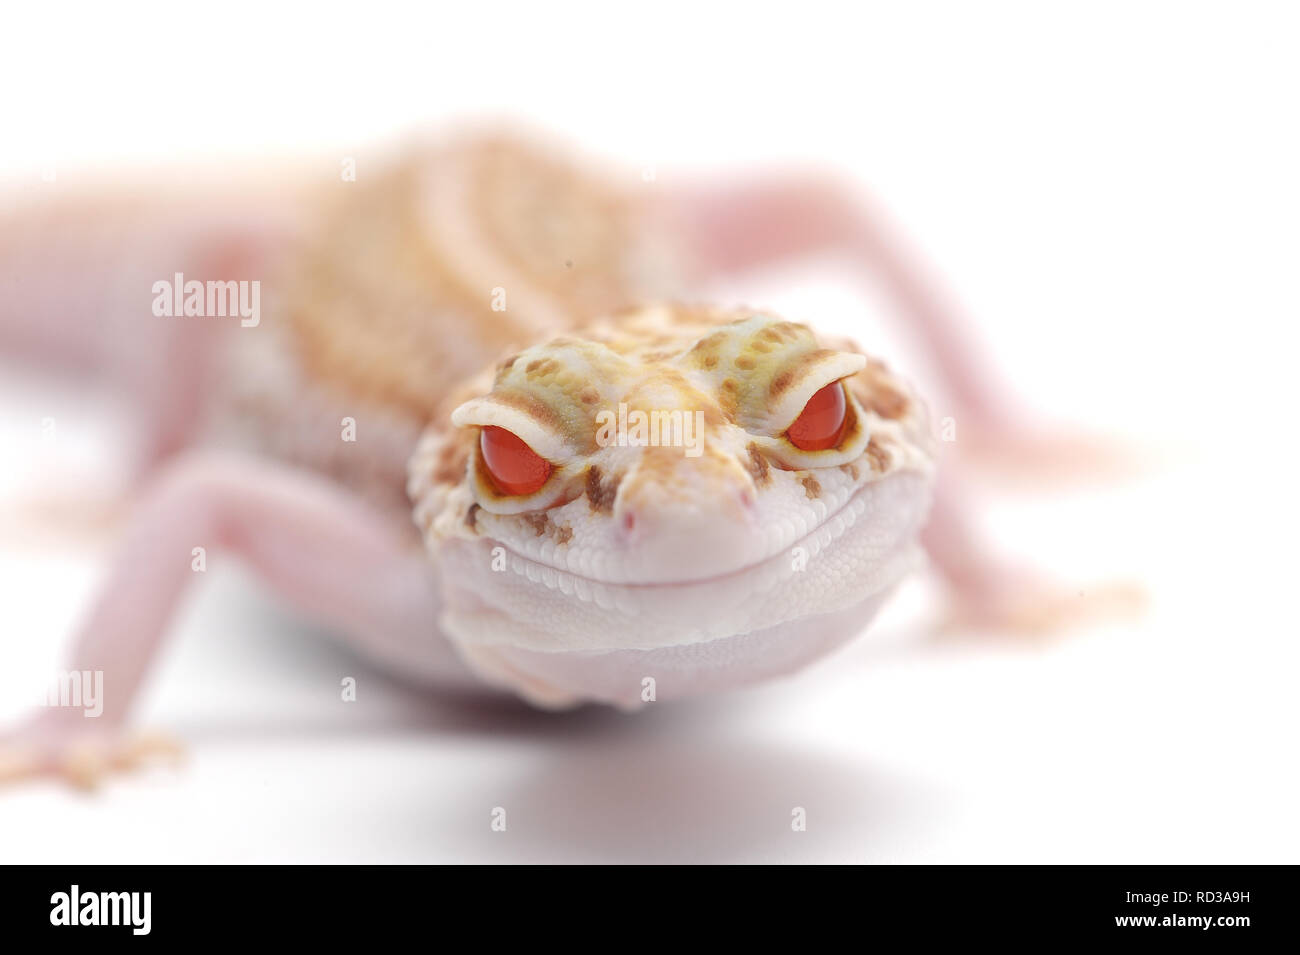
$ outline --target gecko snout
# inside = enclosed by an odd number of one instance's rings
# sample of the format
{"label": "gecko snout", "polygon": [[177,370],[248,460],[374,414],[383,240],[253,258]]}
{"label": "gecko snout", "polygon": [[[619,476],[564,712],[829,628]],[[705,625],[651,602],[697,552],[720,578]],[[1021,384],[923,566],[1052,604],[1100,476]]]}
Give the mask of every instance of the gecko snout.
{"label": "gecko snout", "polygon": [[677,449],[651,449],[660,453],[646,455],[638,469],[629,475],[615,505],[616,539],[628,564],[639,568],[638,576],[647,582],[701,578],[718,575],[751,563],[762,532],[757,519],[753,483],[742,469],[719,466],[720,462],[686,458]]}

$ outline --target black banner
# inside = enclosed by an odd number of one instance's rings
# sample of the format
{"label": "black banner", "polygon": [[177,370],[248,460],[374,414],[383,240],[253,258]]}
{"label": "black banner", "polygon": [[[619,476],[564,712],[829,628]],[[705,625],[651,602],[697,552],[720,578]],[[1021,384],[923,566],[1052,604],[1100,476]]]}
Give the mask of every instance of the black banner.
{"label": "black banner", "polygon": [[1286,868],[1232,867],[849,867],[788,879],[768,871],[760,891],[743,872],[630,875],[612,892],[606,876],[590,888],[581,885],[591,875],[578,871],[542,880],[528,873],[515,887],[508,873],[429,872],[417,867],[8,867],[0,907],[6,938],[56,942],[73,934],[78,942],[202,939],[213,942],[279,938],[327,942],[402,940],[418,929],[435,946],[446,932],[461,939],[488,920],[495,946],[501,926],[564,925],[566,934],[611,940],[626,932],[633,938],[666,931],[669,944],[697,922],[722,940],[810,931],[809,939],[845,934],[860,939],[1098,940],[1130,938],[1141,942],[1204,939],[1229,946],[1257,940],[1283,941],[1294,935],[1293,874]]}

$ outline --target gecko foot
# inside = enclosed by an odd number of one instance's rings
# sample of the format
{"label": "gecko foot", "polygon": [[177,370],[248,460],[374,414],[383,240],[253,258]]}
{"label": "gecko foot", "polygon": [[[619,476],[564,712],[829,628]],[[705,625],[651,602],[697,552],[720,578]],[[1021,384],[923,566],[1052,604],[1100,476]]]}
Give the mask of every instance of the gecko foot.
{"label": "gecko foot", "polygon": [[997,572],[977,584],[960,587],[954,594],[946,616],[940,621],[939,634],[945,636],[972,630],[996,631],[1018,636],[1045,637],[1066,629],[1096,622],[1133,617],[1141,612],[1146,602],[1146,592],[1136,583],[1119,581],[1084,588],[1067,586],[1023,572]]}
{"label": "gecko foot", "polygon": [[118,528],[129,509],[129,497],[124,493],[88,491],[85,485],[76,487],[69,484],[29,492],[23,500],[5,507],[9,518],[3,522],[6,532],[24,540],[32,539],[66,541],[96,540],[105,537]]}
{"label": "gecko foot", "polygon": [[86,729],[66,721],[54,721],[37,718],[16,731],[0,735],[0,786],[21,781],[42,778],[60,779],[80,790],[93,791],[110,773],[130,771],[161,760],[176,766],[183,754],[182,746],[173,738],[160,733],[110,727]]}

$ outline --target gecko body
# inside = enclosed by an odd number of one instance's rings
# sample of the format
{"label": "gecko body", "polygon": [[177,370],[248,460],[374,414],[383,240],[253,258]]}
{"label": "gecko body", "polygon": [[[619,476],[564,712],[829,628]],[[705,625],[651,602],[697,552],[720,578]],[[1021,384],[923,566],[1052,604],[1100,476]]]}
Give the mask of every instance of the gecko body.
{"label": "gecko body", "polygon": [[[129,712],[187,586],[191,549],[201,542],[246,563],[265,584],[368,656],[409,678],[439,686],[490,685],[552,709],[594,701],[626,707],[751,683],[797,670],[858,634],[926,549],[955,589],[988,620],[1010,620],[1036,592],[983,557],[936,482],[935,449],[924,402],[877,357],[762,310],[685,303],[702,281],[812,252],[843,252],[881,275],[976,424],[1007,434],[991,391],[970,368],[928,286],[872,217],[843,192],[806,179],[684,189],[668,196],[627,187],[524,139],[480,135],[417,151],[363,181],[143,212],[114,206],[21,213],[0,235],[0,338],[6,347],[126,386],[139,399],[147,475],[106,581],[67,653],[68,669],[104,671],[104,717],[93,727],[55,709],[0,737],[0,776],[55,772],[87,784],[146,752],[127,730]],[[254,328],[149,315],[149,283],[177,272],[202,280],[260,279],[262,316]],[[699,425],[691,441],[610,440],[602,423],[634,412]]]}
{"label": "gecko body", "polygon": [[[273,260],[267,329],[229,337],[202,427],[208,442],[245,447],[323,473],[389,507],[405,510],[405,466],[417,437],[449,390],[510,350],[533,344],[596,315],[672,294],[682,288],[681,269],[671,264],[666,236],[645,204],[614,188],[602,177],[524,139],[495,136],[459,138],[414,153],[368,180],[332,187],[312,208],[289,252]],[[365,433],[363,448],[340,446],[338,422],[351,417]]]}
{"label": "gecko body", "polygon": [[[681,284],[654,216],[592,175],[515,142],[474,140],[398,167],[340,201],[284,271],[283,295],[256,336],[237,337],[223,380],[232,392],[214,407],[255,450],[322,473],[399,512],[409,492],[446,606],[432,640],[450,639],[476,675],[547,707],[599,701],[630,707],[643,702],[642,680],[656,679],[656,700],[740,684],[791,670],[827,652],[864,627],[885,594],[916,562],[932,481],[927,421],[921,403],[876,360],[828,348],[806,327],[754,312],[674,305],[634,306]],[[703,454],[696,460],[679,448],[599,447],[597,418],[622,405],[652,413],[700,415]],[[556,475],[535,495],[493,494],[476,443],[482,426],[505,427],[547,458]],[[832,450],[801,452],[783,436],[814,392],[841,379],[849,384],[849,432]],[[495,370],[489,391],[473,397],[484,379],[462,384],[489,363]],[[363,440],[341,441],[341,421],[355,421]],[[537,343],[508,356],[515,343]]]}

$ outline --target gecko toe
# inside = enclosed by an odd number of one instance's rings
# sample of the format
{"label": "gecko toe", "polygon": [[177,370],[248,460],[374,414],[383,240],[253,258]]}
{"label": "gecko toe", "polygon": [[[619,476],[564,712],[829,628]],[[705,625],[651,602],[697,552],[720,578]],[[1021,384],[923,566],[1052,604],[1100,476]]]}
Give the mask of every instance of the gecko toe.
{"label": "gecko toe", "polygon": [[94,792],[111,774],[134,771],[162,761],[176,767],[183,754],[182,746],[173,738],[162,733],[134,731],[51,731],[34,724],[0,743],[0,785],[45,778],[58,779],[83,792]]}

